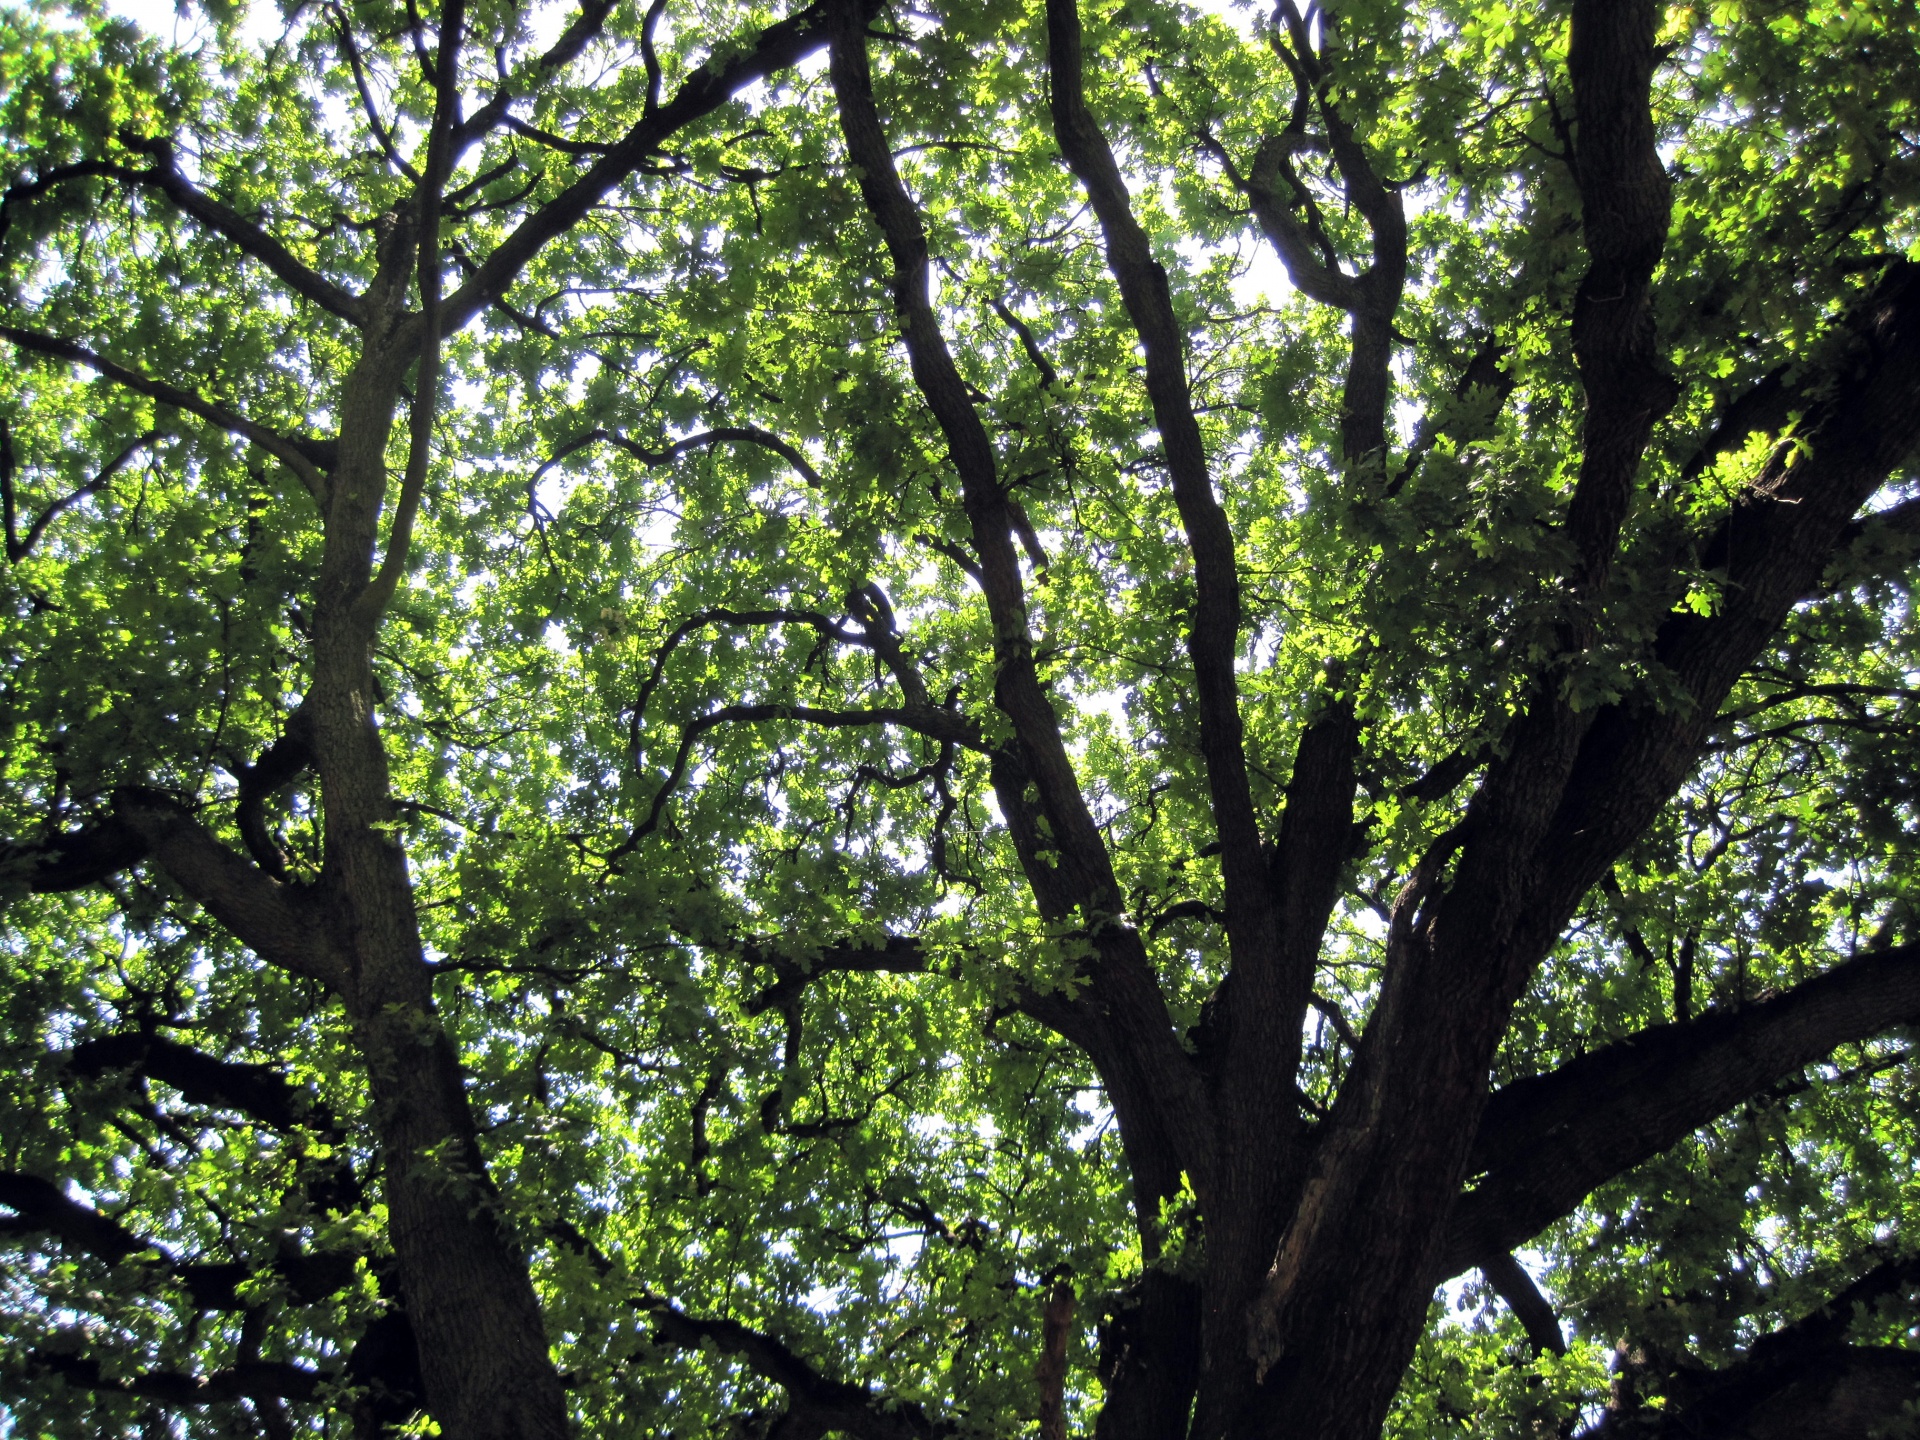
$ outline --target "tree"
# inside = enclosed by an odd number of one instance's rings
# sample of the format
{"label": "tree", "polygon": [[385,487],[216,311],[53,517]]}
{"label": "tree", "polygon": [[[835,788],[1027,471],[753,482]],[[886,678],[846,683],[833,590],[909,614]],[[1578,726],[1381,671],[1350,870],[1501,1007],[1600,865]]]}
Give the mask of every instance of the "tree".
{"label": "tree", "polygon": [[4,507],[7,961],[5,1402],[23,1433],[386,1433],[432,1421],[449,1437],[641,1433],[1128,1436],[1892,1433],[1915,1399],[1914,1094],[1902,1035],[1917,1020],[1911,465],[1920,441],[1920,19],[1910,4],[1345,3],[1211,14],[1168,3],[762,6],[338,2],[261,15],[213,5],[170,46],[90,7],[9,11],[0,79]]}

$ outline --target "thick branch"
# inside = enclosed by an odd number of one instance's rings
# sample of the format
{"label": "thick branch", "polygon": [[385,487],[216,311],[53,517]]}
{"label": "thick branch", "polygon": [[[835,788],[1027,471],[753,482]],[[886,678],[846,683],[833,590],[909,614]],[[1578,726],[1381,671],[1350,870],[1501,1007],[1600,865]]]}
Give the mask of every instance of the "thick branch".
{"label": "thick branch", "polygon": [[[1663,1440],[1702,1436],[1851,1437],[1884,1433],[1909,1414],[1920,1379],[1920,1357],[1911,1350],[1852,1346],[1844,1342],[1854,1319],[1883,1297],[1911,1293],[1920,1277],[1920,1263],[1911,1258],[1882,1262],[1812,1313],[1754,1342],[1744,1360],[1718,1370],[1705,1369],[1689,1357],[1664,1354],[1654,1347],[1637,1348],[1615,1377],[1616,1400],[1603,1424],[1586,1433],[1585,1440]],[[1644,1391],[1659,1395],[1659,1409],[1641,1404]]]}
{"label": "thick branch", "polygon": [[1651,299],[1651,277],[1663,251],[1671,212],[1671,186],[1657,151],[1649,94],[1661,6],[1656,0],[1578,0],[1574,6],[1568,62],[1579,121],[1577,174],[1590,267],[1577,292],[1572,325],[1574,349],[1587,399],[1581,467],[1566,522],[1577,556],[1576,584],[1590,592],[1607,574],[1651,427],[1672,405],[1678,389],[1658,365]]}
{"label": "thick branch", "polygon": [[36,844],[0,843],[0,884],[18,885],[31,894],[65,893],[95,885],[139,863],[148,853],[148,843],[143,836],[123,820],[108,815],[79,830]]}
{"label": "thick branch", "polygon": [[[1360,309],[1361,297],[1358,281],[1341,271],[1322,250],[1320,237],[1298,219],[1277,188],[1283,177],[1294,184],[1288,158],[1303,136],[1284,134],[1264,139],[1250,168],[1243,176],[1235,167],[1228,170],[1229,177],[1247,198],[1255,221],[1279,255],[1295,288],[1319,303],[1350,312]],[[1216,148],[1214,152],[1230,165],[1224,149]]]}
{"label": "thick branch", "polygon": [[135,1031],[84,1041],[65,1053],[66,1067],[74,1074],[93,1077],[119,1069],[161,1081],[179,1091],[190,1104],[236,1110],[276,1130],[289,1131],[303,1125],[338,1134],[335,1119],[309,1090],[292,1082],[270,1065],[220,1059],[158,1034]]}
{"label": "thick branch", "polygon": [[831,973],[924,973],[929,969],[927,953],[916,936],[889,936],[877,944],[844,943],[828,946],[807,959],[794,959],[758,944],[749,946],[742,956],[748,963],[773,969],[777,977],[774,983],[761,990],[742,1007],[749,1017],[786,1007],[815,979]]}
{"label": "thick branch", "polygon": [[[15,1212],[12,1217],[0,1217],[0,1237],[50,1235],[69,1250],[113,1264],[144,1255],[142,1288],[153,1290],[175,1283],[185,1290],[196,1309],[233,1311],[248,1308],[239,1286],[257,1273],[255,1267],[239,1262],[197,1262],[177,1260],[166,1248],[139,1237],[111,1217],[68,1198],[56,1185],[39,1177],[12,1171],[0,1171],[0,1205]],[[287,1281],[295,1301],[305,1304],[315,1303],[337,1292],[353,1280],[358,1257],[348,1251],[303,1252],[288,1241],[268,1267]]]}
{"label": "thick branch", "polygon": [[1530,1276],[1511,1254],[1504,1251],[1481,1258],[1479,1267],[1487,1281],[1519,1320],[1538,1353],[1564,1355],[1567,1351],[1565,1338],[1551,1304]]}
{"label": "thick branch", "polygon": [[1039,1424],[1040,1440],[1068,1440],[1065,1388],[1068,1375],[1068,1350],[1075,1306],[1075,1293],[1070,1281],[1061,1278],[1048,1288],[1043,1306],[1041,1355],[1035,1367],[1035,1379],[1040,1391]]}
{"label": "thick branch", "polygon": [[246,254],[259,261],[296,294],[357,325],[365,323],[364,303],[308,266],[260,226],[199,190],[179,171],[172,142],[164,138],[132,138],[124,141],[128,148],[153,160],[152,169],[140,170],[104,160],[82,161],[45,171],[33,181],[17,181],[0,196],[0,235],[6,231],[14,204],[34,198],[70,180],[104,178],[160,191],[181,211],[233,243]]}
{"label": "thick branch", "polygon": [[[1247,173],[1241,174],[1222,145],[1206,139],[1231,181],[1247,198],[1254,218],[1282,258],[1295,285],[1311,298],[1352,315],[1351,353],[1343,388],[1342,451],[1348,465],[1367,464],[1376,477],[1384,478],[1393,340],[1392,322],[1404,287],[1407,267],[1407,225],[1400,193],[1385,183],[1332,97],[1330,69],[1311,43],[1310,5],[1305,12],[1290,0],[1274,12],[1287,32],[1273,31],[1271,43],[1297,87],[1294,110],[1286,130],[1263,140]],[[1325,130],[1324,147],[1334,161],[1346,200],[1366,221],[1371,241],[1372,261],[1354,277],[1339,270],[1335,251],[1311,197],[1293,169],[1292,155],[1315,144],[1305,131],[1311,113],[1317,113]],[[1277,186],[1283,178],[1307,216],[1303,224]],[[1323,33],[1336,22],[1323,8],[1317,17]]]}
{"label": "thick branch", "polygon": [[0,1223],[0,1233],[43,1233],[52,1235],[70,1248],[112,1263],[155,1248],[100,1211],[71,1200],[55,1185],[39,1177],[12,1171],[0,1171],[0,1204],[14,1211],[17,1218]]}
{"label": "thick branch", "polygon": [[[1081,1012],[1076,1034],[1100,1068],[1121,1119],[1136,1188],[1149,1197],[1141,1213],[1155,1214],[1158,1196],[1175,1193],[1182,1168],[1205,1177],[1211,1143],[1205,1101],[1193,1063],[1179,1044],[1138,934],[1121,922],[1126,906],[1101,833],[1088,808],[1035,664],[1022,577],[1012,539],[1014,526],[991,443],[937,321],[929,295],[929,250],[919,211],[899,177],[874,99],[863,8],[857,0],[837,0],[833,7],[830,71],[848,154],[864,200],[892,260],[891,286],[914,380],[947,441],[980,565],[977,576],[994,628],[997,705],[1010,721],[1016,742],[993,755],[993,784],[1039,912],[1050,922],[1079,921],[1097,951],[1084,992],[1059,1007]],[[1178,1128],[1168,1118],[1175,1111],[1185,1118]]]}
{"label": "thick branch", "polygon": [[130,149],[148,156],[154,162],[151,171],[120,170],[118,179],[158,189],[184,213],[234,243],[242,251],[265,266],[293,292],[357,326],[365,327],[368,315],[365,303],[306,265],[264,229],[198,189],[179,170],[172,141],[165,138],[138,138],[125,141]]}
{"label": "thick branch", "polygon": [[236,773],[238,784],[236,821],[248,853],[266,874],[279,881],[287,879],[288,858],[268,825],[264,809],[268,797],[290,785],[312,765],[312,714],[303,706],[291,715],[281,736],[268,747],[252,765],[245,766]]}
{"label": "thick branch", "polygon": [[1920,556],[1920,497],[1901,502],[1884,510],[1858,517],[1842,531],[1833,560],[1817,584],[1808,589],[1801,599],[1819,599],[1867,581],[1890,578],[1909,573]]}
{"label": "thick branch", "polygon": [[1593,1189],[1663,1151],[1768,1085],[1829,1054],[1836,1046],[1920,1021],[1920,946],[1908,946],[1848,961],[1769,1000],[1734,1010],[1713,1010],[1688,1023],[1653,1027],[1547,1073],[1507,1086],[1491,1097],[1473,1145],[1469,1172],[1479,1177],[1455,1205],[1438,1273],[1442,1279],[1518,1247],[1573,1210]]}
{"label": "thick branch", "polygon": [[281,883],[217,842],[182,805],[157,791],[130,789],[115,792],[114,816],[144,842],[148,854],[167,876],[243,943],[271,965],[319,980],[337,990],[349,981],[350,970],[339,962],[327,944],[327,932],[313,898],[303,889]]}
{"label": "thick branch", "polygon": [[1808,381],[1806,412],[1794,443],[1783,445],[1700,548],[1699,568],[1724,571],[1719,612],[1707,618],[1679,611],[1662,624],[1652,656],[1684,698],[1659,706],[1636,699],[1599,712],[1583,740],[1550,834],[1541,844],[1542,874],[1527,908],[1528,943],[1542,953],[1581,899],[1691,772],[1729,692],[1796,603],[1824,582],[1840,539],[1867,499],[1920,450],[1920,266],[1900,261],[1847,320],[1852,342],[1833,369]]}
{"label": "thick branch", "polygon": [[[1124,909],[1102,840],[1085,806],[1052,709],[1035,672],[1023,582],[1012,540],[1014,525],[989,438],[940,329],[929,295],[930,254],[919,210],[900,179],[874,100],[862,8],[844,0],[834,6],[831,72],[849,158],[857,171],[860,190],[892,261],[891,287],[915,381],[942,432],[958,475],[979,565],[979,581],[992,618],[1000,674],[995,699],[1014,725],[1024,771],[1038,791],[1040,807],[1055,834],[1066,875],[1041,877],[1035,887],[1043,909],[1057,919],[1077,907],[1117,915]],[[1022,853],[1031,877],[1036,869],[1030,848]],[[1016,795],[1014,804],[1028,809],[1028,801]]]}
{"label": "thick branch", "polygon": [[431,457],[433,424],[438,411],[444,318],[441,312],[442,265],[441,232],[444,192],[454,159],[454,131],[459,111],[458,56],[464,38],[465,0],[443,0],[432,80],[436,95],[423,174],[416,188],[417,234],[416,278],[419,300],[419,347],[409,419],[409,446],[382,561],[353,606],[356,619],[370,636],[395,592],[405,569]]}

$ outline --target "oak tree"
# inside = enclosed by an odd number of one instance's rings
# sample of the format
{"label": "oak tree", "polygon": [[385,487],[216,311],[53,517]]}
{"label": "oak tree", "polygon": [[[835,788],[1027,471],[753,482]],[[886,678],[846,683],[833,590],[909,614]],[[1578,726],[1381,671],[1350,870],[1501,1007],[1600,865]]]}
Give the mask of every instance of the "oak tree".
{"label": "oak tree", "polygon": [[956,1436],[1815,1435],[1903,1434],[1920,1395],[1915,1083],[1905,1037],[1920,1018],[1913,569],[1920,558],[1920,15],[1910,2],[1284,0],[1272,11],[1175,3],[341,0],[183,10],[161,36],[82,1],[8,10],[0,34],[0,419],[0,822],[5,968],[2,1399],[18,1434]]}

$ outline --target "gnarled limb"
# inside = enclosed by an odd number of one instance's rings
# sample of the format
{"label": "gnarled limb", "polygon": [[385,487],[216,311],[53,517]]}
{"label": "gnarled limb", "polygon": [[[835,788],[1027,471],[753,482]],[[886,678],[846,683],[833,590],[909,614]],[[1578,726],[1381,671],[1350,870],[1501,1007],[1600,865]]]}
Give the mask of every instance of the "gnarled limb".
{"label": "gnarled limb", "polygon": [[741,956],[750,964],[773,969],[777,979],[744,1003],[743,1012],[751,1016],[786,1007],[793,1002],[814,978],[833,973],[925,973],[929,967],[926,951],[916,936],[889,936],[877,944],[841,943],[823,948],[807,960],[796,960],[759,945],[750,945]]}
{"label": "gnarled limb", "polygon": [[933,706],[836,710],[780,703],[725,705],[686,724],[667,777],[656,791],[648,814],[618,851],[626,854],[637,840],[656,829],[669,799],[686,772],[693,748],[706,732],[725,724],[757,724],[784,720],[835,729],[895,726],[980,753],[987,753],[977,727],[960,714]]}
{"label": "gnarled limb", "polygon": [[[1352,340],[1342,402],[1342,458],[1350,465],[1368,464],[1383,479],[1387,446],[1386,423],[1394,342],[1392,323],[1406,280],[1408,239],[1404,207],[1397,191],[1385,182],[1332,97],[1330,73],[1321,52],[1313,45],[1311,15],[1325,34],[1336,18],[1311,4],[1305,13],[1291,0],[1277,6],[1271,46],[1295,85],[1295,103],[1287,127],[1263,140],[1244,174],[1223,146],[1207,134],[1202,141],[1221,163],[1231,183],[1246,197],[1257,225],[1275,248],[1296,287],[1308,297],[1352,315]],[[1344,272],[1315,204],[1293,168],[1293,155],[1317,147],[1332,157],[1347,201],[1366,221],[1373,248],[1370,263],[1353,275]],[[1325,138],[1310,137],[1307,126],[1317,115]]]}
{"label": "gnarled limb", "polygon": [[311,714],[302,707],[289,717],[283,732],[253,763],[237,771],[238,793],[235,818],[244,844],[256,864],[273,879],[285,881],[289,859],[269,828],[263,811],[266,799],[290,785],[313,764]]}
{"label": "gnarled limb", "polygon": [[371,633],[393,596],[407,565],[413,530],[423,496],[431,457],[433,424],[439,408],[440,370],[446,318],[441,314],[442,278],[442,217],[445,187],[455,158],[454,130],[459,118],[458,57],[465,38],[465,0],[444,0],[439,18],[437,44],[431,79],[435,94],[423,172],[413,192],[416,233],[415,278],[419,308],[414,318],[416,362],[408,425],[409,443],[398,494],[393,507],[381,563],[352,603],[354,619]]}
{"label": "gnarled limb", "polygon": [[[584,0],[577,15],[532,66],[529,78],[536,81],[556,73],[577,58],[589,43],[603,31],[606,20],[614,8],[615,0]],[[496,125],[510,119],[509,108],[517,95],[504,82],[491,98],[463,121],[454,132],[456,153],[461,152],[486,135]],[[649,40],[652,27],[648,26]]]}
{"label": "gnarled limb", "polygon": [[53,1235],[73,1249],[113,1263],[156,1247],[129,1231],[116,1220],[92,1208],[69,1199],[59,1187],[43,1178],[13,1171],[0,1171],[0,1203],[15,1212],[15,1218],[0,1223],[0,1234],[44,1233]]}
{"label": "gnarled limb", "polygon": [[294,293],[361,328],[367,321],[366,303],[300,261],[276,237],[194,186],[178,168],[173,142],[165,137],[141,137],[124,140],[130,150],[146,155],[154,162],[151,171],[123,171],[120,179],[156,188],[184,213],[230,241],[243,252],[263,265]]}

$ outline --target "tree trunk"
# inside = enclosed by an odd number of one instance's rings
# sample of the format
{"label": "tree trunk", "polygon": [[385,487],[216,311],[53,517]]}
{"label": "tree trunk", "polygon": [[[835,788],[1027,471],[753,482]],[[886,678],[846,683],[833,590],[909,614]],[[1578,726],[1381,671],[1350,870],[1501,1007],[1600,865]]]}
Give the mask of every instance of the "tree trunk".
{"label": "tree trunk", "polygon": [[[306,701],[323,801],[325,856],[320,886],[327,928],[347,970],[340,993],[366,1064],[383,1167],[389,1229],[431,1411],[450,1440],[511,1440],[515,1437],[562,1437],[568,1430],[564,1400],[525,1258],[513,1240],[482,1157],[457,1055],[437,1014],[404,854],[389,832],[394,816],[387,762],[373,712],[372,641],[379,617],[364,611],[379,516],[388,496],[386,453],[415,332],[398,321],[402,283],[387,284],[385,311],[344,389],[339,463],[331,483],[315,622],[313,687]],[[393,238],[382,276],[403,276],[412,247]]]}

